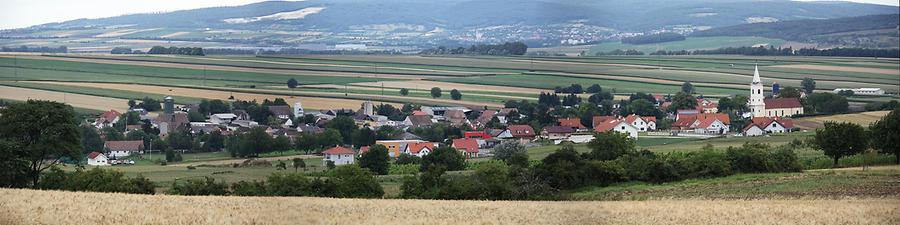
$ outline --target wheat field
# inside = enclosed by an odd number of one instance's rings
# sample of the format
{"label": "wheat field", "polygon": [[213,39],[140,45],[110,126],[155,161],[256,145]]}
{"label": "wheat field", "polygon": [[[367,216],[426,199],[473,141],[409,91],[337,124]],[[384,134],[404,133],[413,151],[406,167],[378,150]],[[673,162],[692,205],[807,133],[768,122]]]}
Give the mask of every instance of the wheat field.
{"label": "wheat field", "polygon": [[119,194],[9,189],[0,189],[0,224],[259,224],[900,224],[900,199],[798,200],[682,200],[571,202],[494,201],[387,200],[339,199],[299,197],[221,197]]}

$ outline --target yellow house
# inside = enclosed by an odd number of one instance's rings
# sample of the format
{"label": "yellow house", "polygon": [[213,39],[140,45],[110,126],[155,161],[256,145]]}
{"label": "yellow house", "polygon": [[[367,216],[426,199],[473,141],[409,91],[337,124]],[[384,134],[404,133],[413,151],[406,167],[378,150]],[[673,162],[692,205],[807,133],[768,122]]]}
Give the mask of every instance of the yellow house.
{"label": "yellow house", "polygon": [[401,152],[406,145],[411,144],[422,142],[424,142],[421,140],[379,140],[374,144],[379,144],[384,146],[388,149],[388,153],[390,157],[395,158],[400,156]]}

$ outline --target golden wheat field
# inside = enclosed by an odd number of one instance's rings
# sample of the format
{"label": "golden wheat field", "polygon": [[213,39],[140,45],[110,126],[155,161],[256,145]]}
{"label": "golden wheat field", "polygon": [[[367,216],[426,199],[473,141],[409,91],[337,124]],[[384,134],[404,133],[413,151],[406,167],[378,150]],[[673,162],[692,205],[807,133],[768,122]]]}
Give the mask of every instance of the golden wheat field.
{"label": "golden wheat field", "polygon": [[52,191],[0,189],[0,224],[259,224],[900,224],[900,199],[798,200],[683,200],[576,202],[483,201],[389,200],[338,199],[299,197],[227,197],[143,195]]}

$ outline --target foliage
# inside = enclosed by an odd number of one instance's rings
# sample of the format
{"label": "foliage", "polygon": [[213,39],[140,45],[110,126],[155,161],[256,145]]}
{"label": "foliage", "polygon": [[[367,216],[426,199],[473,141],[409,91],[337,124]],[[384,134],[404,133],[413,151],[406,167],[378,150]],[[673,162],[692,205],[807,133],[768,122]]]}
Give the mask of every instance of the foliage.
{"label": "foliage", "polygon": [[548,183],[552,187],[562,189],[574,188],[583,185],[585,175],[583,169],[586,162],[580,157],[571,144],[567,144],[562,147],[542,160],[542,162],[536,169],[539,175],[546,178]]}
{"label": "foliage", "polygon": [[359,159],[359,166],[362,168],[368,169],[374,173],[380,175],[384,175],[388,174],[389,164],[389,160],[388,149],[383,145],[377,144],[370,147],[369,151],[362,153]]}
{"label": "foliage", "polygon": [[900,109],[895,109],[879,120],[874,123],[870,126],[871,134],[871,143],[873,148],[878,149],[883,153],[888,154],[893,154],[895,157],[895,163],[900,165]]}
{"label": "foliage", "polygon": [[84,125],[79,127],[81,136],[81,145],[84,153],[88,153],[94,151],[103,151],[104,142],[101,138],[100,135],[94,127],[88,125]]}
{"label": "foliage", "polygon": [[401,153],[397,158],[394,163],[395,164],[402,165],[406,165],[410,164],[415,165],[417,166],[421,164],[422,160],[423,159],[417,156],[405,153]]}
{"label": "foliage", "polygon": [[785,86],[787,87],[784,87],[780,90],[779,97],[784,98],[800,98],[801,96],[801,90],[797,88],[789,86]]}
{"label": "foliage", "polygon": [[376,139],[376,131],[374,131],[367,126],[362,128],[355,131],[354,130],[352,141],[355,146],[369,146],[375,143]]}
{"label": "foliage", "polygon": [[42,183],[37,187],[41,189],[51,189],[75,191],[108,192],[133,193],[136,194],[154,194],[155,185],[145,177],[141,176],[130,178],[125,177],[124,173],[116,170],[95,168],[86,171],[82,170],[77,170],[71,173],[66,173],[57,167],[53,167],[48,173],[42,174]]}
{"label": "foliage", "polygon": [[28,178],[29,163],[22,155],[26,154],[22,148],[20,148],[16,142],[4,138],[0,138],[0,187],[25,187],[28,181],[29,177]]}
{"label": "foliage", "polygon": [[690,82],[684,82],[681,87],[681,91],[685,93],[691,94],[695,93],[695,90],[693,86]]}
{"label": "foliage", "polygon": [[618,132],[602,132],[594,135],[594,139],[590,141],[587,145],[591,150],[589,157],[594,160],[613,160],[629,152],[634,150],[635,146],[634,140],[632,139],[626,134]]}
{"label": "foliage", "polygon": [[401,164],[393,163],[395,164],[390,164],[388,174],[393,175],[414,175],[418,173],[421,167],[417,164]]}
{"label": "foliage", "polygon": [[292,161],[292,166],[294,167],[295,171],[296,172],[298,168],[304,168],[302,169],[306,170],[306,165],[305,161],[301,158],[293,158]]}
{"label": "foliage", "polygon": [[[47,101],[29,100],[23,103],[12,104],[0,110],[0,136],[8,143],[6,147],[16,146],[19,150],[5,151],[11,155],[1,157],[12,161],[15,165],[22,160],[29,162],[26,173],[31,180],[31,186],[38,186],[41,172],[57,164],[65,158],[74,159],[80,156],[82,151],[79,130],[75,118],[73,107],[60,103]],[[24,186],[21,184],[14,184],[11,186]],[[19,175],[12,175],[13,178]]]}
{"label": "foliage", "polygon": [[460,100],[462,99],[462,95],[460,91],[456,89],[452,89],[450,93],[451,97],[451,99],[456,100]]}
{"label": "foliage", "polygon": [[805,109],[808,108],[807,112],[814,112],[819,113],[832,114],[843,113],[848,111],[849,104],[847,98],[833,93],[814,93],[809,95],[804,100],[804,105]]}
{"label": "foliage", "polygon": [[432,89],[431,87],[430,93],[432,97],[433,98],[437,98],[441,97],[442,93],[442,90],[438,87],[433,87]]}
{"label": "foliage", "polygon": [[801,81],[801,85],[803,89],[803,91],[807,94],[812,94],[815,89],[816,85],[816,83],[812,78],[806,77]]}
{"label": "foliage", "polygon": [[465,167],[465,162],[464,158],[461,153],[457,150],[451,147],[447,146],[437,147],[432,153],[424,156],[421,165],[421,171],[428,171],[432,167],[440,167],[447,171],[452,171],[463,170]]}
{"label": "foliage", "polygon": [[287,87],[292,89],[297,87],[298,85],[298,81],[294,78],[290,78],[287,82]]}
{"label": "foliage", "polygon": [[177,180],[173,182],[172,186],[169,190],[169,194],[182,195],[228,195],[228,185],[224,182],[216,182],[214,178],[209,177],[205,177],[202,180],[198,179],[193,179],[185,180],[181,185]]}
{"label": "foliage", "polygon": [[401,88],[399,92],[401,96],[407,96],[409,94],[409,90],[406,88]]}
{"label": "foliage", "polygon": [[473,45],[466,48],[461,47],[455,48],[449,48],[442,46],[436,48],[424,50],[419,54],[433,55],[456,54],[479,55],[524,55],[527,51],[528,46],[521,42],[508,42],[501,44],[485,44]]}
{"label": "foliage", "polygon": [[375,178],[371,171],[361,168],[354,164],[341,166],[331,171],[331,179],[336,187],[335,197],[354,198],[378,198],[383,196],[384,192],[381,186]]}
{"label": "foliage", "polygon": [[255,157],[262,153],[267,153],[272,151],[272,146],[274,141],[271,135],[268,135],[263,127],[258,127],[250,130],[250,131],[243,133],[237,133],[233,135],[228,139],[227,148],[234,157]]}
{"label": "foliage", "polygon": [[204,115],[216,114],[221,113],[226,113],[231,112],[229,103],[218,99],[213,100],[209,100],[203,99],[199,104],[199,112]]}
{"label": "foliage", "polygon": [[159,54],[182,55],[188,55],[203,56],[205,55],[202,48],[196,47],[175,47],[173,46],[168,48],[161,46],[153,46],[146,54]]}
{"label": "foliage", "polygon": [[528,167],[528,156],[526,147],[518,141],[508,141],[500,144],[494,147],[492,153],[494,154],[493,159],[502,161],[510,165],[515,165],[523,167]]}
{"label": "foliage", "polygon": [[674,96],[672,100],[672,104],[667,108],[668,111],[673,112],[682,109],[695,109],[697,105],[697,102],[695,97],[685,92],[679,92]]}
{"label": "foliage", "polygon": [[868,143],[868,135],[862,126],[856,124],[845,122],[841,123],[829,122],[824,122],[824,129],[817,129],[813,144],[814,148],[822,151],[834,160],[833,166],[837,167],[838,160],[842,157],[858,154],[866,150]]}
{"label": "foliage", "polygon": [[326,124],[326,128],[334,129],[334,130],[338,131],[343,139],[343,143],[348,144],[352,144],[353,134],[358,128],[353,119],[347,116],[338,116],[330,121]]}

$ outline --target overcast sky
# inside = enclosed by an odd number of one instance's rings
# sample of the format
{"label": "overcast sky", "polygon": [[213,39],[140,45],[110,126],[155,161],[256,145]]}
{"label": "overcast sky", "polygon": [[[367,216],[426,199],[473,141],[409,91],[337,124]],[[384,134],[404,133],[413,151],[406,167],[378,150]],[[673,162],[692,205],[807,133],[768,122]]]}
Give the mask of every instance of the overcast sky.
{"label": "overcast sky", "polygon": [[[127,14],[157,12],[220,6],[232,6],[264,1],[265,0],[0,0],[0,29],[20,28],[35,25],[53,22],[59,22],[82,18],[100,18]],[[862,2],[898,6],[900,0],[850,0],[856,2]]]}

